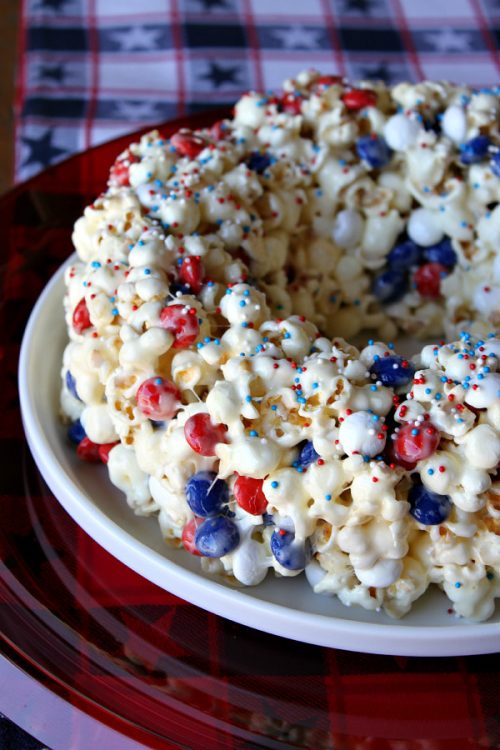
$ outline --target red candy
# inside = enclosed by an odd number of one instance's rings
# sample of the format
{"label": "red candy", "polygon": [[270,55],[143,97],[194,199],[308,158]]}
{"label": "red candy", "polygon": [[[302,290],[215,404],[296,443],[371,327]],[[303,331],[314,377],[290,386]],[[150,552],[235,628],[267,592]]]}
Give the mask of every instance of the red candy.
{"label": "red candy", "polygon": [[103,464],[107,464],[109,460],[109,453],[115,446],[119,444],[119,442],[112,442],[114,443],[100,444],[98,447],[98,451],[99,457]]}
{"label": "red candy", "polygon": [[130,185],[129,178],[129,167],[131,163],[135,163],[139,161],[139,158],[129,153],[124,158],[117,160],[111,168],[109,182],[114,185],[121,187],[126,187]]}
{"label": "red candy", "polygon": [[181,129],[171,137],[170,141],[180,155],[193,159],[206,147],[207,143],[203,137],[194,134],[191,130],[185,129]]}
{"label": "red candy", "polygon": [[139,388],[137,392],[137,404],[142,413],[153,420],[161,421],[170,419],[175,415],[179,408],[181,395],[177,387],[171,382],[160,377],[153,377],[144,381]]}
{"label": "red candy", "polygon": [[84,298],[82,298],[77,305],[74,310],[72,320],[73,327],[78,334],[80,334],[85,330],[92,326],[90,319],[89,312]]}
{"label": "red candy", "polygon": [[195,536],[197,529],[205,519],[196,516],[184,525],[181,538],[184,547],[191,555],[201,556],[201,553],[197,549],[195,545]]}
{"label": "red candy", "polygon": [[430,298],[434,299],[440,296],[440,287],[441,279],[448,274],[448,269],[442,264],[433,262],[422,265],[415,273],[414,280],[418,291],[422,297]]}
{"label": "red candy", "polygon": [[262,490],[263,480],[244,476],[238,476],[233,487],[233,491],[237,504],[248,512],[254,515],[261,515],[266,512],[268,502]]}
{"label": "red candy", "polygon": [[420,425],[413,423],[407,423],[400,428],[394,441],[394,448],[393,455],[397,462],[403,465],[407,464],[413,467],[419,461],[429,457],[436,451],[440,441],[440,433],[433,424],[427,421]]}
{"label": "red candy", "polygon": [[281,106],[284,112],[292,114],[301,114],[301,107],[303,100],[303,98],[294,94],[291,92],[287,92],[282,95],[281,101]]}
{"label": "red candy", "polygon": [[352,90],[345,92],[342,99],[347,109],[356,111],[368,107],[372,107],[376,105],[377,100],[377,96],[375,92],[369,89],[352,89]]}
{"label": "red candy", "polygon": [[227,443],[226,435],[227,429],[225,425],[221,424],[214,425],[211,421],[209,413],[199,413],[189,417],[184,426],[184,433],[187,443],[196,453],[208,457],[216,456],[215,447],[218,443]]}
{"label": "red candy", "polygon": [[315,92],[318,89],[325,88],[341,82],[342,78],[341,76],[329,75],[324,75],[315,80],[312,87]]}
{"label": "red candy", "polygon": [[198,294],[203,286],[202,280],[204,275],[203,265],[199,256],[191,256],[185,258],[181,266],[180,267],[179,276],[182,281],[190,286],[194,294]]}
{"label": "red candy", "polygon": [[101,459],[99,449],[101,446],[91,441],[88,437],[84,437],[80,442],[77,447],[76,452],[78,457],[82,460],[91,463],[100,463]]}
{"label": "red candy", "polygon": [[173,348],[184,348],[194,343],[199,333],[199,326],[196,311],[192,314],[185,304],[175,304],[163,308],[160,314],[160,320],[162,327],[171,332],[174,336]]}

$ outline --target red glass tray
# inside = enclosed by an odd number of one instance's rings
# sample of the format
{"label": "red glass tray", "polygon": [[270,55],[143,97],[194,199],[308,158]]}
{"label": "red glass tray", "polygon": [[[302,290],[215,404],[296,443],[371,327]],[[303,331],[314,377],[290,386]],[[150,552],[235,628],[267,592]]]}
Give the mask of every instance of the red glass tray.
{"label": "red glass tray", "polygon": [[[194,750],[296,750],[467,750],[500,748],[500,658],[495,655],[438,659],[380,656],[324,649],[268,635],[217,617],[165,592],[137,575],[104,551],[73,522],[44,484],[26,448],[17,402],[16,371],[20,342],[27,317],[44,284],[71,251],[71,226],[82,210],[104,187],[109,165],[131,139],[129,135],[81,154],[44,172],[0,199],[0,381],[0,711],[55,750],[174,748]],[[196,127],[214,120],[212,112],[165,125],[165,134],[183,126]]]}

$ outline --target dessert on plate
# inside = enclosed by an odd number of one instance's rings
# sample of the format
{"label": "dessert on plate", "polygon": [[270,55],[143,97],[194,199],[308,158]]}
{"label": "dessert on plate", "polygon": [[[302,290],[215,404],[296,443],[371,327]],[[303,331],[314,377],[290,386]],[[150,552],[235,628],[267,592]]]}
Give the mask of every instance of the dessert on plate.
{"label": "dessert on plate", "polygon": [[[286,82],[280,94],[248,93],[236,104],[233,117],[199,131],[180,130],[168,139],[155,130],[129,146],[111,168],[108,186],[75,224],[73,239],[78,258],[66,271],[65,311],[69,337],[62,368],[61,409],[80,458],[103,462],[135,513],[157,516],[164,539],[198,557],[203,569],[244,586],[256,585],[272,570],[279,576],[305,575],[316,593],[337,596],[343,603],[403,616],[432,583],[443,588],[456,615],[482,621],[491,615],[500,592],[500,336],[500,211],[499,90],[475,90],[446,83],[354,83],[309,70]],[[399,353],[397,342],[409,337],[423,340],[411,358]]]}

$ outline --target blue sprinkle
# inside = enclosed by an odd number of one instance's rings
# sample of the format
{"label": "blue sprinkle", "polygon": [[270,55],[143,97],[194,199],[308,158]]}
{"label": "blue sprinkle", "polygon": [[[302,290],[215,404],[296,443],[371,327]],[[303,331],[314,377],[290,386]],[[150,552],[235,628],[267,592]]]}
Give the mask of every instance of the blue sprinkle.
{"label": "blue sprinkle", "polygon": [[279,482],[275,481],[272,481],[271,483],[271,487],[275,489],[276,488],[279,486]]}
{"label": "blue sprinkle", "polygon": [[325,498],[327,501],[331,501],[332,497],[332,495],[331,494],[327,494],[326,493]]}
{"label": "blue sprinkle", "polygon": [[433,468],[429,468],[427,471],[427,474],[431,476],[435,473]]}

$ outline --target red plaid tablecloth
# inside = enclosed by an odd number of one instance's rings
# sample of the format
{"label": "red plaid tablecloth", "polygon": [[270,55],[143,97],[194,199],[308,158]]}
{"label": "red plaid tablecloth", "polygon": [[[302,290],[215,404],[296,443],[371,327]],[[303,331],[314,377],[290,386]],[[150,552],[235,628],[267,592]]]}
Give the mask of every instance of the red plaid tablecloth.
{"label": "red plaid tablecloth", "polygon": [[[499,656],[429,659],[376,656],[322,649],[262,634],[201,611],[144,581],[108,555],[72,522],[41,482],[25,449],[17,402],[16,371],[19,343],[27,317],[46,280],[70,251],[71,222],[103,184],[106,167],[120,147],[113,145],[40,177],[0,202],[0,218],[4,232],[0,270],[0,483],[0,650],[12,657],[28,651],[52,689],[90,714],[100,704],[98,718],[151,747],[211,750],[493,750],[500,747]],[[231,102],[248,88],[278,88],[283,78],[309,66],[353,77],[378,77],[390,81],[440,77],[487,87],[498,82],[499,0],[229,0],[24,0],[17,98],[16,178],[24,179],[72,153],[140,126]],[[31,750],[41,745],[0,717],[0,750]],[[87,746],[75,727],[64,728],[62,750],[101,750],[106,744]]]}
{"label": "red plaid tablecloth", "polygon": [[22,0],[23,10],[17,97],[16,179],[26,179],[56,160],[146,124],[232,102],[249,88],[268,89],[278,88],[284,79],[309,66],[354,78],[381,78],[390,83],[402,80],[445,79],[487,87],[499,82],[500,0],[265,0]]}

